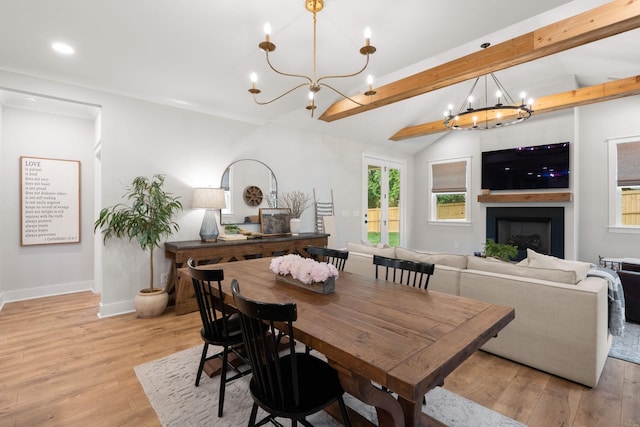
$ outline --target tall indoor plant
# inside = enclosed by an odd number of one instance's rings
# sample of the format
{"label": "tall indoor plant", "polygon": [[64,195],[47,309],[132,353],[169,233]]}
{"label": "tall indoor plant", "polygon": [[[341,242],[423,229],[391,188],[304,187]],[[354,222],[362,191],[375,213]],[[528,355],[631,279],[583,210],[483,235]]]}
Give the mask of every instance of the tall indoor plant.
{"label": "tall indoor plant", "polygon": [[[179,225],[173,221],[173,215],[184,208],[178,198],[164,191],[163,187],[165,176],[156,174],[151,179],[141,176],[136,177],[122,198],[130,201],[129,205],[121,203],[102,209],[94,225],[94,232],[101,230],[104,242],[111,238],[127,238],[131,240],[135,239],[143,251],[149,251],[149,287],[141,290],[135,300],[136,310],[141,317],[152,317],[161,314],[167,306],[168,296],[165,290],[154,288],[154,266],[153,261],[154,249],[160,246],[162,239],[179,230]],[[157,301],[149,302],[151,296]],[[159,303],[161,307],[156,307],[154,303]]]}

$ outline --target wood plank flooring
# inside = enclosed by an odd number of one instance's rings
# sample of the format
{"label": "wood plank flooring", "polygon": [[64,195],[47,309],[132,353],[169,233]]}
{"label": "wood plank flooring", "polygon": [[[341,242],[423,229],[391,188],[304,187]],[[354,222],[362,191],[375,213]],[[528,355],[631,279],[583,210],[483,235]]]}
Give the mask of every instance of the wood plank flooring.
{"label": "wood plank flooring", "polygon": [[[142,389],[133,370],[137,365],[201,344],[199,318],[197,312],[177,317],[172,308],[158,319],[138,319],[134,313],[100,320],[97,316],[100,297],[87,292],[5,304],[0,314],[0,426],[160,426],[159,422]],[[483,352],[477,352],[446,379],[445,388],[533,427],[563,426],[567,427],[602,426],[625,427],[640,426],[640,365],[609,358],[597,389],[591,389]]]}

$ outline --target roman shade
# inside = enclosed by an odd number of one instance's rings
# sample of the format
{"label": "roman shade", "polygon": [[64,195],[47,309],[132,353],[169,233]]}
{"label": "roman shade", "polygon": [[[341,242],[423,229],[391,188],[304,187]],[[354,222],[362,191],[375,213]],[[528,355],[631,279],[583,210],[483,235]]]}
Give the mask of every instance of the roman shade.
{"label": "roman shade", "polygon": [[466,192],[466,171],[467,161],[458,161],[454,162],[432,164],[432,193],[443,193]]}
{"label": "roman shade", "polygon": [[617,186],[621,187],[628,186],[640,186],[640,141],[636,142],[622,143],[616,144],[617,150]]}

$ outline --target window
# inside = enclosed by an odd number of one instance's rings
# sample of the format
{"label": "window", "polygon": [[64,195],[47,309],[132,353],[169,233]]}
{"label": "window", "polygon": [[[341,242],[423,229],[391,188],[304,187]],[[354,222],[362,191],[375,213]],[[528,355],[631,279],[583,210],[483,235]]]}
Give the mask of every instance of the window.
{"label": "window", "polygon": [[610,200],[610,225],[614,227],[629,228],[640,227],[640,136],[634,137],[609,139],[609,164]]}
{"label": "window", "polygon": [[431,221],[469,221],[468,195],[469,181],[469,167],[470,163],[469,159],[457,160],[430,163],[431,177]]}

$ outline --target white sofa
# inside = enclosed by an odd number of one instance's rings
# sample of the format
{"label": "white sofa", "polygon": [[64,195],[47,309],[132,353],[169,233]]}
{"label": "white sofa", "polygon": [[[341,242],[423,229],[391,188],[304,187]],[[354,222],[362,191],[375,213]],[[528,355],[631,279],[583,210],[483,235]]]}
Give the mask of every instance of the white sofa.
{"label": "white sofa", "polygon": [[561,260],[530,252],[528,258],[519,264],[508,263],[474,256],[421,252],[400,248],[379,248],[358,244],[348,243],[349,257],[346,264],[346,271],[375,277],[375,267],[372,262],[373,254],[435,264],[435,272],[429,283],[429,290],[448,293],[515,308],[515,319],[493,339],[483,346],[483,350],[528,366],[592,387],[597,384],[611,346],[611,339],[608,329],[608,284],[604,279],[597,277],[586,277],[590,264]]}

